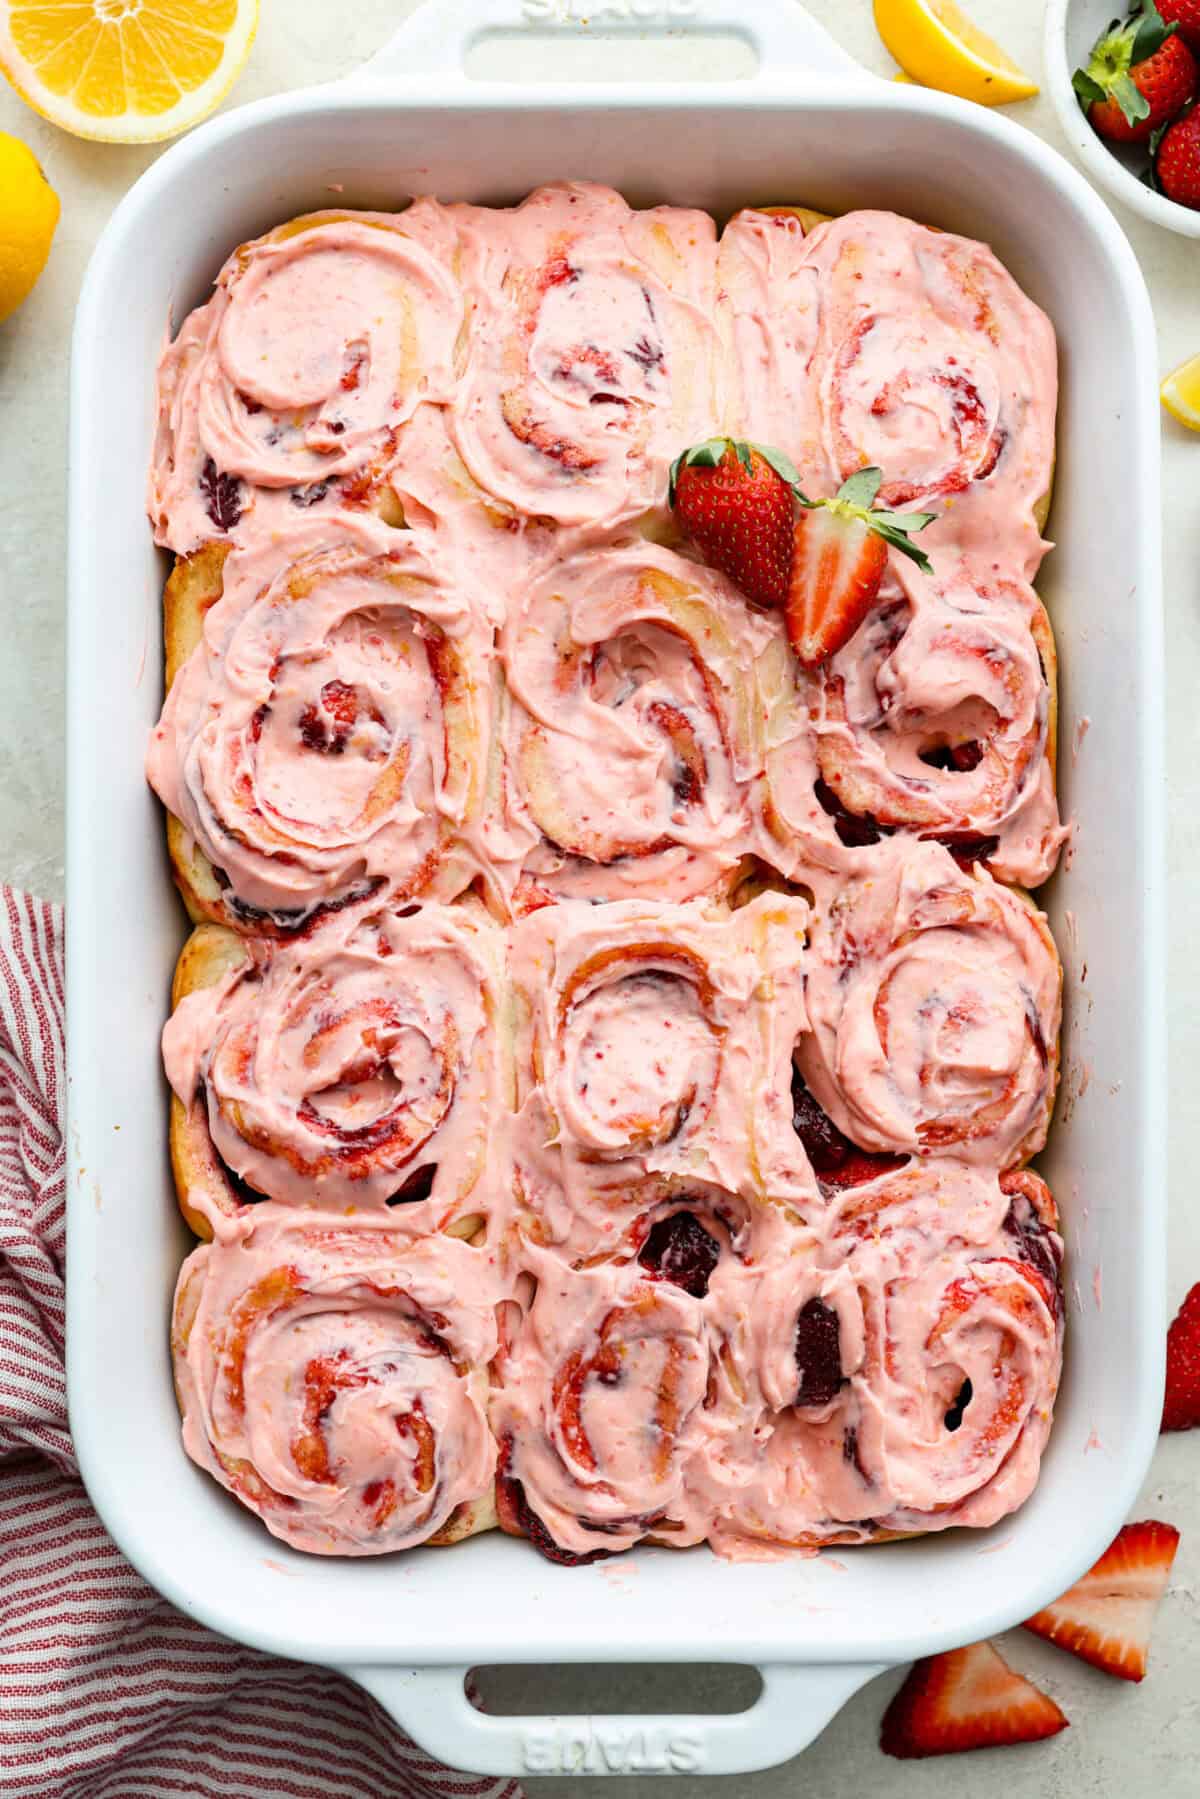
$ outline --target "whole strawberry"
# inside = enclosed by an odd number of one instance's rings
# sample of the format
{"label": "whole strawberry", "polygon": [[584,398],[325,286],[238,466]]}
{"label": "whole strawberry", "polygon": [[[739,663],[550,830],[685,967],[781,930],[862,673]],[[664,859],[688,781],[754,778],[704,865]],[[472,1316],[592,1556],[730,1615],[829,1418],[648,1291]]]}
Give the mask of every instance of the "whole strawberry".
{"label": "whole strawberry", "polygon": [[1200,54],[1200,0],[1158,0],[1158,11],[1165,23],[1175,25],[1179,36],[1194,53]]}
{"label": "whole strawberry", "polygon": [[1157,145],[1155,160],[1155,173],[1158,185],[1168,198],[1186,207],[1200,210],[1200,107],[1167,127]]}
{"label": "whole strawberry", "polygon": [[763,607],[782,607],[790,645],[803,666],[813,668],[840,649],[859,626],[879,592],[890,544],[929,571],[929,560],[911,541],[907,532],[922,529],[936,516],[929,513],[900,514],[874,508],[883,473],[874,467],[856,471],[832,499],[811,500],[799,489],[797,473],[785,454],[763,446],[718,437],[685,451],[671,467],[670,499],[679,521],[708,562],[730,577],[753,603]]}
{"label": "whole strawberry", "polygon": [[781,607],[787,599],[792,565],[795,469],[785,457],[774,451],[727,438],[715,438],[688,449],[672,464],[669,497],[680,523],[710,564],[725,572],[755,604],[765,607]]}
{"label": "whole strawberry", "polygon": [[1116,24],[1097,40],[1086,68],[1074,71],[1073,86],[1095,131],[1109,141],[1121,143],[1145,142],[1186,107],[1197,92],[1198,74],[1196,59],[1172,23],[1165,22],[1153,0],[1149,0],[1125,22]]}

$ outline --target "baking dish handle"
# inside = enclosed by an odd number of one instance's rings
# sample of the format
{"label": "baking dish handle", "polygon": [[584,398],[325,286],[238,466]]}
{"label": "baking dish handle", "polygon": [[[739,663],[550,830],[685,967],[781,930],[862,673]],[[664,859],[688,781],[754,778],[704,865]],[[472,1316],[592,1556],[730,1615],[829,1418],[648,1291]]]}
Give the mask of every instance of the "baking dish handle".
{"label": "baking dish handle", "polygon": [[[736,37],[747,43],[757,56],[758,76],[803,72],[864,78],[865,72],[795,0],[608,0],[495,0],[425,0],[400,26],[392,40],[350,80],[435,78],[466,82],[466,62],[475,45],[488,35],[546,41],[561,38]],[[660,78],[652,67],[646,79]]]}
{"label": "baking dish handle", "polygon": [[769,1665],[760,1670],[764,1689],[749,1710],[731,1714],[500,1716],[481,1713],[466,1696],[466,1667],[362,1667],[346,1669],[426,1751],[457,1770],[500,1776],[549,1775],[739,1774],[778,1765],[805,1749],[856,1690],[883,1670],[880,1665]]}

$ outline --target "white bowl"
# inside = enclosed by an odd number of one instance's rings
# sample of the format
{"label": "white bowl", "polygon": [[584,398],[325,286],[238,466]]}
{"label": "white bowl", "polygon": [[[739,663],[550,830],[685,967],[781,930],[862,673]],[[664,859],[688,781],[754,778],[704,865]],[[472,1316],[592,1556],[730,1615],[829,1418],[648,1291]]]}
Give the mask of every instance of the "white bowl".
{"label": "white bowl", "polygon": [[1088,173],[1113,196],[1146,219],[1187,237],[1200,238],[1200,211],[1185,207],[1150,189],[1140,177],[1149,161],[1146,145],[1113,146],[1098,136],[1087,120],[1071,84],[1072,73],[1087,62],[1092,47],[1121,7],[1113,0],[1048,0],[1045,19],[1044,55],[1046,83],[1064,133]]}

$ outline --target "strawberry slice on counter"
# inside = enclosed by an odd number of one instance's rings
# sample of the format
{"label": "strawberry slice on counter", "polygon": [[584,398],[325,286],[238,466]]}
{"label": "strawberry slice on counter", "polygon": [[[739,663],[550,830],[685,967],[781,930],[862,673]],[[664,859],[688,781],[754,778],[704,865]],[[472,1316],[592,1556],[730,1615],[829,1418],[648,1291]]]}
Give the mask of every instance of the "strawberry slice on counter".
{"label": "strawberry slice on counter", "polygon": [[1172,1526],[1152,1519],[1125,1525],[1091,1570],[1059,1599],[1025,1622],[1023,1627],[1122,1680],[1141,1681],[1146,1673],[1148,1648],[1154,1617],[1164,1593],[1179,1541],[1179,1532]]}
{"label": "strawberry slice on counter", "polygon": [[1200,1425],[1200,1281],[1191,1288],[1168,1331],[1166,1354],[1166,1391],[1161,1429],[1165,1432],[1189,1430]]}
{"label": "strawberry slice on counter", "polygon": [[669,497],[680,523],[708,561],[736,582],[750,601],[763,608],[782,608],[790,644],[803,667],[814,668],[847,643],[879,594],[889,546],[903,552],[928,573],[932,565],[908,534],[925,528],[936,515],[928,513],[901,514],[874,507],[884,476],[873,466],[856,471],[831,499],[809,499],[800,488],[796,469],[782,452],[737,440],[716,437],[686,451],[672,464]]}
{"label": "strawberry slice on counter", "polygon": [[917,1661],[886,1711],[881,1727],[880,1746],[885,1753],[903,1760],[1043,1740],[1069,1727],[1067,1717],[1050,1698],[1010,1667],[990,1642],[981,1642]]}
{"label": "strawberry slice on counter", "polygon": [[1173,23],[1166,23],[1152,0],[1147,0],[1127,21],[1115,23],[1096,41],[1086,68],[1075,70],[1072,84],[1094,130],[1109,142],[1130,143],[1146,141],[1185,107],[1196,94],[1198,75],[1196,60]]}

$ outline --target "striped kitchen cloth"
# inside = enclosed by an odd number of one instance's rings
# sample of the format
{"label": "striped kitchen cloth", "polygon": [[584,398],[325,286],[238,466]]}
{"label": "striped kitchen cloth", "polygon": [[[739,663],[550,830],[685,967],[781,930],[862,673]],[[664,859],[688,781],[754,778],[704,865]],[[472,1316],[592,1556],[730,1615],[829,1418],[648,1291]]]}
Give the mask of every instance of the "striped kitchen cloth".
{"label": "striped kitchen cloth", "polygon": [[61,910],[0,886],[0,1793],[7,1799],[254,1799],[264,1795],[310,1799],[522,1799],[517,1784],[452,1772],[426,1757],[361,1689],[330,1671],[274,1659],[220,1639],[173,1609],[140,1579],[107,1535],[80,1484],[67,1422],[64,1373],[64,991]]}

